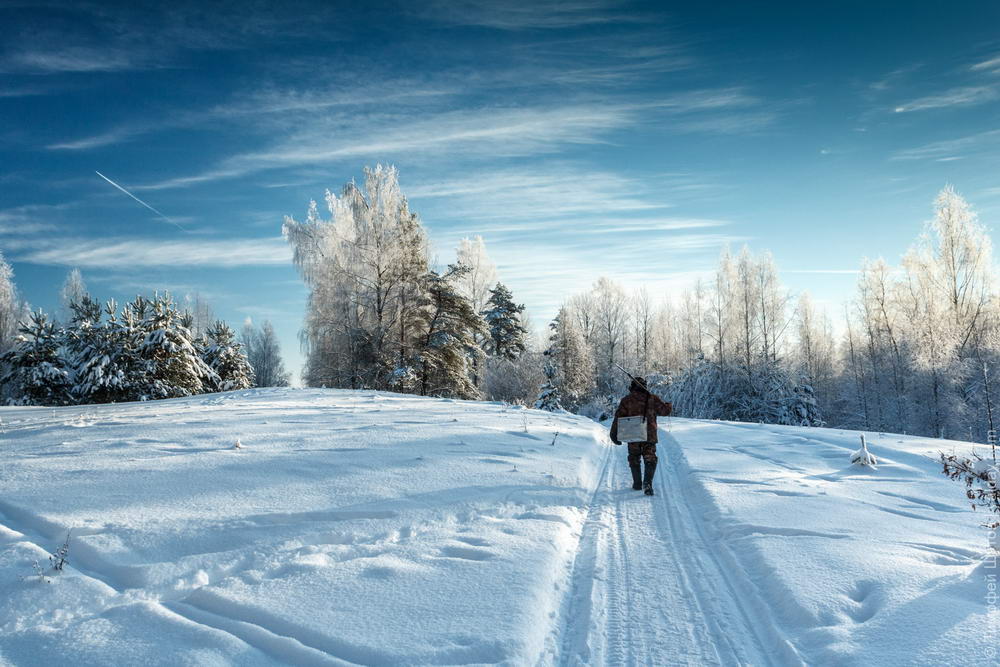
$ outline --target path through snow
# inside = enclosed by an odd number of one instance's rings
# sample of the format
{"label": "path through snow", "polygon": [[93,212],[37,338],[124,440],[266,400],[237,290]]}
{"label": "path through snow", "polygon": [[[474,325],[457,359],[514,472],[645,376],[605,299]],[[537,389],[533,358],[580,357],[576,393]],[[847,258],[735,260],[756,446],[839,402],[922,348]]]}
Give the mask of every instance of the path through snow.
{"label": "path through snow", "polygon": [[[661,433],[660,464],[654,483],[657,495],[651,498],[631,489],[630,476],[623,447],[610,449],[585,523],[559,633],[561,638],[560,665],[692,665],[773,664],[776,655],[764,648],[773,646],[776,630],[754,621],[741,600],[747,587],[733,580],[744,575],[721,560],[719,546],[707,539],[697,512],[684,492],[683,466],[678,465],[679,445],[665,432]],[[798,662],[789,646],[778,640],[788,648],[781,663]]]}

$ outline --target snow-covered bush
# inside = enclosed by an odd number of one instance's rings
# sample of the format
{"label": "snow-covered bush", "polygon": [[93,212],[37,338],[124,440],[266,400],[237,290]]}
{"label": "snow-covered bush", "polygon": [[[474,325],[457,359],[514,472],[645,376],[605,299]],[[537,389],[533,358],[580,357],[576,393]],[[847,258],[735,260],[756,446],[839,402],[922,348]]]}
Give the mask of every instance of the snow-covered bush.
{"label": "snow-covered bush", "polygon": [[206,337],[202,344],[201,356],[206,365],[214,371],[218,379],[215,389],[219,391],[229,391],[249,388],[254,386],[254,372],[249,363],[240,343],[236,342],[234,331],[224,321],[217,321],[206,330]]}
{"label": "snow-covered bush", "polygon": [[810,386],[806,381],[794,383],[788,372],[775,362],[760,361],[748,367],[737,363],[722,364],[700,357],[670,385],[667,391],[669,398],[674,404],[676,415],[685,417],[788,425],[819,426],[824,424]]}
{"label": "snow-covered bush", "polygon": [[503,358],[495,357],[487,360],[486,369],[485,390],[490,400],[498,400],[527,406],[533,404],[538,395],[539,385],[545,382],[540,352],[528,351],[522,353],[518,358],[512,361]]}
{"label": "snow-covered bush", "polygon": [[60,353],[62,333],[53,326],[41,310],[30,315],[27,323],[22,325],[14,347],[2,359],[8,370],[0,382],[10,387],[13,397],[12,402],[25,405],[61,405],[69,403],[70,378],[65,361]]}
{"label": "snow-covered bush", "polygon": [[851,463],[858,466],[876,468],[878,464],[878,458],[869,452],[867,445],[865,434],[860,435],[862,447],[851,454]]}

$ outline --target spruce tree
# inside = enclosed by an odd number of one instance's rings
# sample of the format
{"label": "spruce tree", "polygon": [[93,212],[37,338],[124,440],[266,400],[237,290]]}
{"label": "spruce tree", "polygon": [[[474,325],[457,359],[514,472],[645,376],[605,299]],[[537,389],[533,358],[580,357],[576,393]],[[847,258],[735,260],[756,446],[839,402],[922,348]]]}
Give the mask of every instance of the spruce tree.
{"label": "spruce tree", "polygon": [[559,390],[555,380],[556,370],[550,361],[545,367],[545,372],[546,380],[542,386],[534,405],[535,408],[550,411],[554,411],[562,408]]}
{"label": "spruce tree", "polygon": [[12,403],[24,405],[63,405],[69,402],[70,381],[65,362],[60,354],[61,334],[40,309],[30,315],[28,321],[21,326],[14,347],[2,357],[8,369],[2,381],[12,387]]}
{"label": "spruce tree", "polygon": [[170,297],[156,295],[149,303],[148,312],[143,322],[145,336],[139,347],[141,357],[147,362],[149,369],[149,383],[143,396],[154,399],[180,397],[198,394],[218,385],[218,377],[213,370],[206,365],[195,348],[190,330],[183,325],[181,316]]}
{"label": "spruce tree", "polygon": [[202,359],[215,373],[218,379],[215,389],[219,391],[228,391],[244,389],[254,386],[254,373],[240,344],[235,340],[235,332],[224,322],[220,320],[208,327],[202,351]]}
{"label": "spruce tree", "polygon": [[69,305],[74,314],[67,329],[66,348],[73,370],[73,398],[80,403],[105,403],[138,400],[146,373],[146,366],[138,356],[139,333],[135,328],[135,319],[129,307],[124,308],[122,320],[117,318],[117,304],[112,300],[107,302],[103,310],[106,319],[102,321],[102,308],[92,298],[85,294]]}
{"label": "spruce tree", "polygon": [[481,312],[491,334],[487,340],[487,351],[490,356],[503,358],[514,362],[526,349],[525,339],[527,331],[522,322],[520,315],[525,309],[524,305],[515,304],[510,290],[499,281],[494,288],[490,290],[490,296],[487,302],[487,307]]}

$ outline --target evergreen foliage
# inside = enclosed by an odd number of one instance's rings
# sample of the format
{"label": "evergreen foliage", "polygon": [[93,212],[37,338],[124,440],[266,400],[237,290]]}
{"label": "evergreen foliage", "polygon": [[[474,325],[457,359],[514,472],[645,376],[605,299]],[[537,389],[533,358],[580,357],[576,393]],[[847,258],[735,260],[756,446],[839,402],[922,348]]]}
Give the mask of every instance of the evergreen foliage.
{"label": "evergreen foliage", "polygon": [[146,299],[139,298],[122,309],[121,317],[117,317],[117,306],[112,299],[103,308],[85,293],[78,300],[68,305],[74,314],[70,324],[62,333],[71,366],[73,383],[72,392],[74,403],[105,403],[138,400],[142,397],[148,372],[148,365],[139,355],[139,345],[144,334],[143,319],[147,306]]}
{"label": "evergreen foliage", "polygon": [[254,372],[246,356],[242,350],[242,345],[236,341],[235,333],[229,325],[220,320],[208,327],[201,355],[205,363],[214,373],[218,379],[214,390],[227,391],[245,389],[254,386]]}
{"label": "evergreen foliage", "polygon": [[471,369],[474,362],[485,358],[476,338],[489,335],[485,323],[470,302],[456,287],[456,280],[469,270],[461,265],[451,265],[443,275],[431,270],[425,276],[416,326],[420,334],[420,346],[414,356],[412,367],[417,374],[420,394],[426,395],[467,398],[479,398],[481,393],[472,380]]}
{"label": "evergreen foliage", "polygon": [[490,296],[482,315],[489,329],[489,337],[487,341],[487,353],[491,356],[514,361],[526,350],[526,342],[527,330],[521,322],[521,314],[525,309],[524,305],[515,304],[510,290],[499,281],[490,291]]}
{"label": "evergreen foliage", "polygon": [[12,403],[24,405],[64,405],[69,401],[70,378],[61,355],[59,333],[41,310],[30,314],[27,322],[21,328],[14,347],[2,357],[9,369],[3,378],[3,382],[11,386],[16,397]]}
{"label": "evergreen foliage", "polygon": [[145,381],[146,397],[155,399],[180,397],[204,393],[219,385],[219,378],[201,357],[195,347],[191,332],[170,297],[157,295],[149,304],[146,316],[142,322],[142,328],[145,335],[138,347],[140,358],[146,362],[147,375]]}

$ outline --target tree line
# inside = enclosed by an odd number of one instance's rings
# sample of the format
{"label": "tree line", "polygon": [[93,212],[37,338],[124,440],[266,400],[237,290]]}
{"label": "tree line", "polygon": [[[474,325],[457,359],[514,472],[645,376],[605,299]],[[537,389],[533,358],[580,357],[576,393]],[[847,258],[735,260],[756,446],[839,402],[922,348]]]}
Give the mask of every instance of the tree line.
{"label": "tree line", "polygon": [[60,293],[62,306],[57,320],[41,310],[32,311],[17,298],[9,265],[0,261],[0,387],[6,403],[24,405],[56,405],[102,403],[170,398],[260,386],[284,386],[288,384],[273,329],[268,322],[259,330],[249,321],[245,324],[241,342],[229,324],[215,319],[208,304],[196,294],[181,308],[169,295],[139,296],[120,307],[113,299],[101,304],[88,294],[78,269],[71,271]]}
{"label": "tree line", "polygon": [[303,335],[307,356],[306,385],[382,389],[430,395],[501,400],[601,417],[608,414],[628,383],[618,364],[647,377],[655,390],[674,403],[677,415],[700,418],[889,431],[981,440],[993,426],[993,373],[1000,359],[1000,313],[989,234],[965,200],[949,186],[942,190],[934,204],[933,217],[896,269],[881,259],[863,261],[855,297],[847,304],[836,332],[830,314],[816,307],[808,293],[794,294],[782,284],[771,254],[724,250],[713,274],[671,300],[642,289],[631,291],[603,276],[588,291],[567,297],[539,343],[524,312],[497,276],[481,238],[462,240],[455,263],[440,272],[429,268],[427,234],[400,190],[394,167],[365,169],[364,185],[346,184],[339,196],[326,192],[326,220],[312,201],[302,223],[288,216],[283,229],[310,292]]}
{"label": "tree line", "polygon": [[[641,289],[630,291],[605,276],[583,293],[568,296],[541,337],[535,337],[527,312],[502,282],[481,238],[463,239],[450,266],[433,267],[426,230],[402,193],[395,167],[365,168],[363,184],[347,183],[337,195],[326,191],[326,218],[311,201],[302,221],[286,216],[283,229],[309,293],[301,337],[307,360],[301,376],[306,386],[378,389],[434,396],[498,400],[605,417],[627,386],[618,364],[647,377],[655,391],[674,403],[677,415],[699,418],[878,430],[982,441],[995,426],[995,370],[1000,360],[1000,304],[989,234],[967,202],[949,186],[934,201],[933,216],[896,268],[881,259],[862,261],[855,295],[835,320],[805,293],[795,295],[783,285],[771,254],[724,250],[713,273],[672,299]],[[8,402],[65,403],[166,397],[247,386],[287,385],[273,328],[247,325],[240,336],[213,318],[210,306],[196,294],[182,308],[166,297],[139,298],[123,307],[91,301],[75,271],[63,286],[61,323],[29,309],[17,297],[10,266],[0,260],[0,346],[3,396]]]}

